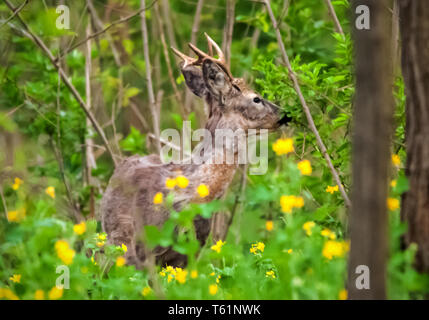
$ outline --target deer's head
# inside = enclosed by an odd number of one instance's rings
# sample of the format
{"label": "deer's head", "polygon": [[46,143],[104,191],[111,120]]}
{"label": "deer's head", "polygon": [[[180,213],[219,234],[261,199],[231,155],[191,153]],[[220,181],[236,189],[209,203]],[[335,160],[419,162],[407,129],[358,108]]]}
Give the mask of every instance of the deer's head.
{"label": "deer's head", "polygon": [[[209,54],[205,53],[190,43],[189,44],[190,48],[195,52],[198,58],[192,58],[172,48],[175,53],[183,60],[180,65],[181,71],[184,76],[187,85],[192,92],[199,97],[204,98],[209,108],[209,115],[208,126],[212,127],[230,129],[242,129],[246,131],[249,129],[267,129],[272,130],[277,129],[280,125],[285,124],[291,120],[287,115],[283,114],[278,106],[264,99],[257,93],[249,88],[243,78],[234,78],[231,73],[226,63],[225,56],[217,44],[205,33],[208,43]],[[216,51],[218,58],[213,57],[213,47]]]}

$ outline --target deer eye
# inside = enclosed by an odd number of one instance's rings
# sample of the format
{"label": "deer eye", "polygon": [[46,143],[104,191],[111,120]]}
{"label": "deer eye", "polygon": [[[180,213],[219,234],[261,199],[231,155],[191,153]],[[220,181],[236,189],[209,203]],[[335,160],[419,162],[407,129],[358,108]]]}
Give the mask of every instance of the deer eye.
{"label": "deer eye", "polygon": [[258,97],[255,97],[253,100],[254,103],[260,103],[261,101],[262,100]]}

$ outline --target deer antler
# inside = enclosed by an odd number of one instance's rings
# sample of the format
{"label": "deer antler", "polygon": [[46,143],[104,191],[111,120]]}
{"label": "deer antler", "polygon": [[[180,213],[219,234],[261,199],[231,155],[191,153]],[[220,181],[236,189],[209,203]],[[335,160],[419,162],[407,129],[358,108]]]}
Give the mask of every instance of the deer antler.
{"label": "deer antler", "polygon": [[[198,58],[192,58],[184,54],[176,49],[172,47],[173,52],[182,59],[184,60],[184,64],[183,68],[190,65],[201,66],[205,60],[210,60],[214,62],[222,68],[227,74],[232,81],[234,79],[232,75],[226,62],[225,56],[224,54],[216,42],[206,33],[204,33],[208,43],[209,54],[207,54],[195,46],[191,43],[188,44],[190,48],[194,51]],[[213,48],[214,47],[219,58],[213,58]]]}

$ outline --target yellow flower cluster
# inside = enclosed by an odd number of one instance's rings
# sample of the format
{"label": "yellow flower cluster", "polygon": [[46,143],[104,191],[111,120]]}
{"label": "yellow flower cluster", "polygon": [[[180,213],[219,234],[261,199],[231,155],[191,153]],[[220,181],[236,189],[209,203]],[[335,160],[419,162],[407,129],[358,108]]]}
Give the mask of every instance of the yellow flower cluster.
{"label": "yellow flower cluster", "polygon": [[281,209],[283,213],[292,213],[292,209],[295,208],[300,208],[304,206],[304,200],[303,198],[299,196],[287,195],[282,195],[280,199],[280,201]]}
{"label": "yellow flower cluster", "polygon": [[274,229],[274,225],[272,220],[267,220],[269,221],[266,221],[265,227],[267,231],[272,231]]}
{"label": "yellow flower cluster", "polygon": [[275,153],[279,156],[282,155],[287,154],[294,151],[293,140],[290,138],[280,138],[274,143],[273,144],[272,148]]}
{"label": "yellow flower cluster", "polygon": [[186,281],[188,272],[186,269],[178,268],[180,267],[175,268],[171,266],[167,266],[163,268],[162,269],[159,274],[163,277],[167,276],[167,281],[170,282],[174,279],[181,284],[184,284]]}
{"label": "yellow flower cluster", "polygon": [[122,256],[121,256],[116,259],[116,263],[115,263],[117,267],[121,267],[125,265],[126,261],[126,259]]}
{"label": "yellow flower cluster", "polygon": [[342,289],[339,293],[338,298],[340,300],[347,300],[348,293],[346,289]]}
{"label": "yellow flower cluster", "polygon": [[274,279],[276,278],[275,272],[272,270],[268,271],[266,271],[266,277]]}
{"label": "yellow flower cluster", "polygon": [[51,186],[50,186],[45,189],[45,193],[51,197],[51,198],[55,199],[55,188]]}
{"label": "yellow flower cluster", "polygon": [[250,252],[256,255],[257,254],[260,252],[260,253],[264,252],[265,246],[266,245],[262,242],[259,242],[255,243],[251,245]]}
{"label": "yellow flower cluster", "polygon": [[185,176],[181,175],[180,175],[175,178],[167,178],[165,182],[166,188],[168,189],[172,189],[176,186],[183,189],[187,187],[189,185],[189,181]]}
{"label": "yellow flower cluster", "polygon": [[14,274],[13,276],[8,279],[15,283],[20,283],[21,279],[21,275],[19,274]]}
{"label": "yellow flower cluster", "polygon": [[401,163],[401,161],[399,155],[395,154],[394,153],[391,157],[392,162],[394,166],[399,167]]}
{"label": "yellow flower cluster", "polygon": [[339,191],[339,189],[338,185],[334,185],[336,186],[327,186],[326,191],[328,193],[334,194],[332,193],[337,192]]}
{"label": "yellow flower cluster", "polygon": [[335,240],[336,238],[336,234],[330,230],[326,228],[322,230],[321,233],[322,236],[328,238],[332,240]]}
{"label": "yellow flower cluster", "polygon": [[398,209],[399,209],[400,205],[400,203],[398,199],[392,198],[388,198],[387,201],[387,206],[389,210],[394,211]]}
{"label": "yellow flower cluster", "polygon": [[78,234],[76,235],[81,235],[86,232],[86,225],[85,221],[80,222],[82,223],[76,224],[74,225],[73,229],[74,233]]}
{"label": "yellow flower cluster", "polygon": [[303,227],[303,229],[309,237],[310,236],[312,235],[312,229],[315,225],[315,222],[311,221],[308,221],[304,223],[302,229]]}
{"label": "yellow flower cluster", "polygon": [[60,299],[63,295],[63,289],[58,288],[55,286],[50,290],[48,296],[50,301],[51,300],[56,300]]}
{"label": "yellow flower cluster", "polygon": [[20,300],[19,299],[9,288],[0,288],[0,299],[16,300]]}
{"label": "yellow flower cluster", "polygon": [[329,240],[324,243],[323,251],[322,249],[322,255],[326,258],[331,260],[332,258],[337,257],[342,257],[346,254],[345,253],[349,251],[349,243],[344,241],[341,241]]}
{"label": "yellow flower cluster", "polygon": [[156,204],[162,204],[163,202],[163,194],[161,192],[157,192],[159,193],[156,193],[153,199],[153,203]]}
{"label": "yellow flower cluster", "polygon": [[9,222],[18,222],[22,221],[25,217],[26,216],[26,212],[25,208],[21,208],[21,209],[10,211],[7,212],[7,217]]}
{"label": "yellow flower cluster", "polygon": [[34,294],[34,299],[37,300],[43,300],[45,299],[45,295],[44,291],[39,289],[40,290],[36,290]]}
{"label": "yellow flower cluster", "polygon": [[221,241],[223,240],[218,240],[215,245],[213,245],[211,246],[211,250],[215,251],[215,252],[219,253],[221,252],[221,248],[225,245],[226,242]]}
{"label": "yellow flower cluster", "polygon": [[97,247],[102,248],[100,247],[104,246],[107,235],[104,233],[97,233],[96,236],[96,243]]}
{"label": "yellow flower cluster", "polygon": [[143,293],[141,294],[145,297],[149,295],[152,291],[152,289],[148,286],[147,286],[143,288],[141,293]]}
{"label": "yellow flower cluster", "polygon": [[16,189],[17,191],[22,183],[23,185],[23,180],[19,179],[21,178],[15,177],[14,180],[14,182],[12,186],[12,189],[16,191]]}
{"label": "yellow flower cluster", "polygon": [[312,169],[311,164],[309,160],[301,160],[297,165],[297,166],[300,171],[302,175],[311,175],[312,171]]}
{"label": "yellow flower cluster", "polygon": [[218,285],[216,284],[211,284],[213,285],[209,285],[209,294],[212,295],[216,295],[216,294],[218,291]]}
{"label": "yellow flower cluster", "polygon": [[208,196],[210,192],[209,193],[209,189],[208,186],[204,184],[200,184],[197,188],[197,192],[201,198],[204,198]]}
{"label": "yellow flower cluster", "polygon": [[63,240],[58,240],[55,244],[55,249],[58,256],[66,265],[70,265],[72,262],[75,255],[75,250],[71,249],[67,241]]}

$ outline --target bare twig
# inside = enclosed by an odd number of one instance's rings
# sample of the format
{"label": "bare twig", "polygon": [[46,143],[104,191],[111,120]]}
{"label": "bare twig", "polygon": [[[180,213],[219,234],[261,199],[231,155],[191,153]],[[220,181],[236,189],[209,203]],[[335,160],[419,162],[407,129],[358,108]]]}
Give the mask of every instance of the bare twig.
{"label": "bare twig", "polygon": [[[201,14],[204,2],[204,0],[198,0],[197,6],[194,18],[191,35],[191,43],[195,45],[196,45],[196,41],[197,35],[199,29]],[[190,90],[186,90],[185,99],[185,111],[189,114],[191,110],[192,96]],[[190,50],[189,48],[189,52],[191,52]]]}
{"label": "bare twig", "polygon": [[159,13],[159,9],[158,4],[155,4],[154,9],[160,32],[160,36],[163,49],[164,56],[166,61],[167,69],[169,78],[175,94],[177,101],[177,102],[182,110],[182,115],[184,115],[182,97],[177,87],[176,82],[174,78],[170,60],[168,47],[166,43],[163,24],[163,20],[160,15]]}
{"label": "bare twig", "polygon": [[[94,128],[100,136],[105,146],[115,165],[117,162],[111,149],[109,145],[106,137],[102,129],[93,115],[87,107],[84,101],[81,96],[77,90],[70,81],[68,76],[57,61],[49,49],[45,44],[38,36],[34,34],[26,23],[21,19],[19,12],[16,16],[24,28],[25,29],[20,31],[26,36],[32,40],[47,56],[53,65],[58,71],[65,84],[69,89],[87,116],[90,120]],[[10,10],[14,11],[12,4],[8,0],[4,0]]]}
{"label": "bare twig", "polygon": [[235,0],[227,0],[226,15],[226,21],[224,37],[224,44],[223,48],[227,65],[229,66],[230,64],[230,55],[234,24],[235,16]]}
{"label": "bare twig", "polygon": [[335,27],[336,31],[343,36],[344,36],[344,33],[338,18],[335,12],[335,10],[331,2],[331,0],[324,0],[328,8],[330,16],[332,17]]}
{"label": "bare twig", "polygon": [[154,1],[147,6],[148,7],[143,7],[141,8],[137,11],[123,18],[114,21],[101,30],[98,31],[90,35],[81,41],[74,45],[64,52],[64,53],[60,58],[60,59],[75,49],[83,44],[90,39],[96,38],[97,37],[104,33],[114,26],[120,24],[124,23],[139,15],[152,7],[158,0],[154,0]]}
{"label": "bare twig", "polygon": [[8,211],[6,202],[3,191],[2,185],[0,183],[0,195],[2,202],[3,206],[6,219],[8,219]]}
{"label": "bare twig", "polygon": [[4,21],[3,22],[0,26],[0,28],[1,28],[13,19],[24,7],[28,4],[29,0],[25,0],[16,10],[14,10],[13,14],[8,18]]}
{"label": "bare twig", "polygon": [[173,27],[173,21],[172,17],[170,13],[169,1],[167,0],[162,0],[162,10],[164,22],[166,26],[168,39],[169,39],[170,46],[174,46],[172,47],[178,48],[175,37],[175,35]]}
{"label": "bare twig", "polygon": [[276,33],[278,44],[280,48],[283,60],[288,70],[288,74],[293,84],[295,90],[298,96],[307,119],[309,127],[315,136],[316,140],[321,152],[325,159],[332,174],[334,179],[338,186],[341,194],[347,207],[350,208],[351,204],[350,200],[345,190],[338,173],[333,165],[329,154],[324,144],[316,127],[309,108],[302,93],[298,80],[296,75],[292,69],[281,35],[280,31],[277,27],[277,22],[274,16],[269,0],[263,0],[266,6],[274,28]]}
{"label": "bare twig", "polygon": [[[161,148],[159,140],[160,134],[159,121],[158,117],[158,113],[156,109],[156,105],[151,76],[151,68],[149,52],[148,41],[148,34],[147,30],[146,19],[144,10],[141,10],[141,30],[143,38],[143,46],[145,63],[147,86],[150,109],[152,113],[153,121],[153,127],[155,135],[157,139],[156,143],[157,149],[158,154]],[[145,0],[141,0],[141,8],[145,8]]]}

